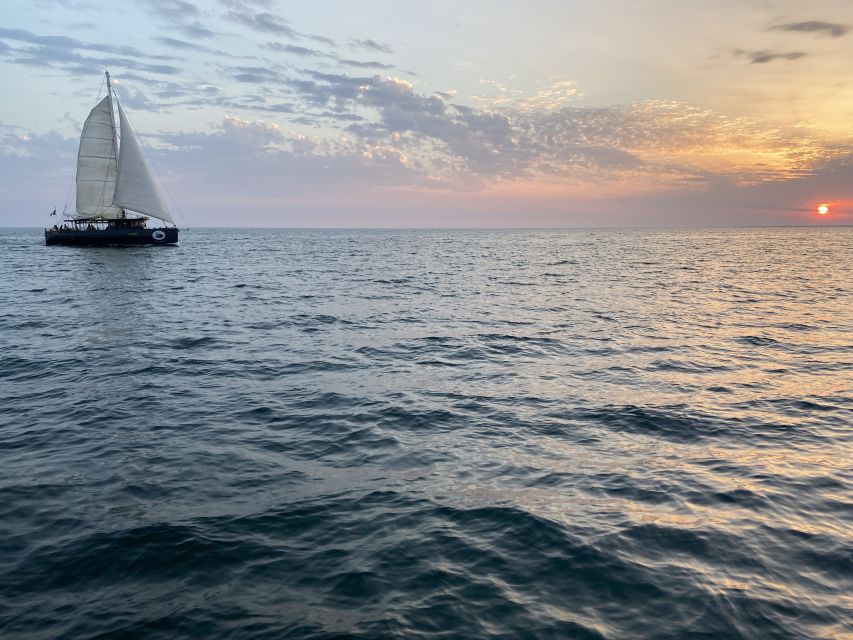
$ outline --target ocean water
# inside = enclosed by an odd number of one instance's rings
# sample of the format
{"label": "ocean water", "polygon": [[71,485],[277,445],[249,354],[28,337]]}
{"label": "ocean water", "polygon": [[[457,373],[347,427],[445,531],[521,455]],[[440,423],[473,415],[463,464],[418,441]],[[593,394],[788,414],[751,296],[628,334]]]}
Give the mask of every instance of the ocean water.
{"label": "ocean water", "polygon": [[43,246],[40,230],[2,230],[0,242],[0,638],[96,638],[841,638],[853,634],[853,229],[446,231],[192,230],[173,248],[88,249]]}

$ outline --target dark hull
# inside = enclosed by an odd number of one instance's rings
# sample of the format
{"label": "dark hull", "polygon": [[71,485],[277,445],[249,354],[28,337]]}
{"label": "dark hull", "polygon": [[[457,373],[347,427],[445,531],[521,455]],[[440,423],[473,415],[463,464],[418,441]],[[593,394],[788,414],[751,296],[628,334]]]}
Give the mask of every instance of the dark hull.
{"label": "dark hull", "polygon": [[96,246],[126,246],[149,245],[163,245],[174,244],[178,242],[178,228],[148,229],[128,229],[81,230],[71,229],[45,230],[45,241],[47,245]]}

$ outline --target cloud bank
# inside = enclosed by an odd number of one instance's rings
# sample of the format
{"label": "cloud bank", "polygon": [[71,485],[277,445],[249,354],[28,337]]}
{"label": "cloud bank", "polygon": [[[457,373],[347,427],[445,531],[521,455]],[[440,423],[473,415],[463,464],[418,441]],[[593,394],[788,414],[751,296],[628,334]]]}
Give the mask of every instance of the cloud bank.
{"label": "cloud bank", "polygon": [[[116,68],[121,98],[129,110],[154,112],[162,122],[171,114],[204,113],[196,125],[145,135],[157,162],[176,185],[204,185],[205,193],[233,203],[234,198],[268,201],[319,198],[319,193],[410,193],[426,199],[453,196],[461,201],[503,194],[511,201],[521,193],[531,201],[553,196],[555,202],[664,203],[698,201],[713,194],[715,202],[737,203],[743,194],[774,193],[772,185],[817,184],[817,175],[848,175],[851,144],[817,135],[807,123],[791,127],[771,126],[762,119],[728,116],[690,101],[646,99],[596,107],[585,102],[585,87],[569,77],[552,77],[542,84],[514,86],[512,76],[497,81],[481,75],[474,93],[404,77],[393,57],[398,48],[364,34],[332,38],[302,29],[267,0],[227,0],[201,6],[185,0],[145,0],[142,9],[164,28],[149,37],[151,48],[38,33],[25,29],[0,27],[0,61],[63,75],[98,75],[105,66]],[[10,124],[1,129],[0,157],[9,175],[19,175],[22,165],[53,176],[62,155],[66,173],[73,164],[75,137],[27,130]],[[804,67],[794,62],[819,56],[802,50],[734,49],[734,57],[750,64],[728,63],[754,75]],[[809,21],[775,25],[769,30],[841,38],[850,28],[840,23]],[[195,64],[187,73],[184,58]]]}

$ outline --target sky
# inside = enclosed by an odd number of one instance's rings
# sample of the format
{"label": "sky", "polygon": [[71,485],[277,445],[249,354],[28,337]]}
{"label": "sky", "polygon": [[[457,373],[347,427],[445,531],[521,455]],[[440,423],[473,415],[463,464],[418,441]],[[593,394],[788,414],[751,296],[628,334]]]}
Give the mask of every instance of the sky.
{"label": "sky", "polygon": [[104,92],[103,72],[109,69],[118,95],[160,181],[173,213],[182,226],[325,227],[591,227],[807,225],[848,225],[853,216],[853,0],[536,0],[388,1],[366,0],[138,0],[131,2],[88,0],[0,0],[0,203],[0,226],[46,225],[52,208],[72,207],[77,146],[83,121]]}

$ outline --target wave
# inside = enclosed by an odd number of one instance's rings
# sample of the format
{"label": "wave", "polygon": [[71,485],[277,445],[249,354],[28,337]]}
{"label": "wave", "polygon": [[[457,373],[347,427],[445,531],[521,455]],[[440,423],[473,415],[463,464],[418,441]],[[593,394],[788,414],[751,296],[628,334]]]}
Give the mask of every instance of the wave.
{"label": "wave", "polygon": [[198,230],[172,251],[56,252],[75,285],[35,267],[47,256],[40,235],[18,230],[14,252],[0,253],[8,287],[0,289],[0,330],[0,635],[28,640],[58,637],[243,638],[807,638],[851,635],[845,599],[851,577],[849,448],[853,403],[848,386],[850,311],[839,286],[850,278],[843,256],[850,233],[791,229],[734,231],[436,231]]}

